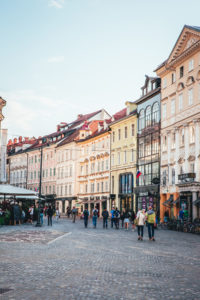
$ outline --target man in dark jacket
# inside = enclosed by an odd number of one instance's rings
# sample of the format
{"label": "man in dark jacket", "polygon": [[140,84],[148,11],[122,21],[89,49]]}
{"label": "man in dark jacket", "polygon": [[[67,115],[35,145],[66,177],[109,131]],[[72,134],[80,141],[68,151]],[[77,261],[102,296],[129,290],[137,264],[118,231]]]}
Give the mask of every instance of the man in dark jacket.
{"label": "man in dark jacket", "polygon": [[109,214],[106,208],[105,208],[103,212],[102,211],[103,223],[103,228],[107,228],[108,226],[108,220]]}
{"label": "man in dark jacket", "polygon": [[89,212],[87,208],[85,208],[84,212],[83,210],[84,222],[85,228],[87,228],[88,222]]}
{"label": "man in dark jacket", "polygon": [[52,205],[50,205],[47,211],[48,219],[48,226],[51,225],[52,227],[52,222],[53,210],[51,206]]}
{"label": "man in dark jacket", "polygon": [[119,229],[119,224],[120,216],[120,212],[116,206],[116,208],[114,212],[115,224],[116,229]]}

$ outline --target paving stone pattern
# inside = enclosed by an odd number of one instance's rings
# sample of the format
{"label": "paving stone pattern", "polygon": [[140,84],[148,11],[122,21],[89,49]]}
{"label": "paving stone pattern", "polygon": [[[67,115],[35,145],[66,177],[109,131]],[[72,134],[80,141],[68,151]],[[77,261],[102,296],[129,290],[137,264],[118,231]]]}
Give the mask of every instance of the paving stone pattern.
{"label": "paving stone pattern", "polygon": [[[102,221],[98,222],[97,229],[93,229],[91,222],[86,230],[83,226],[83,221],[77,221],[74,225],[71,220],[61,219],[58,224],[54,223],[52,227],[45,226],[38,228],[29,225],[13,226],[0,226],[0,299],[17,300],[35,300],[39,299],[52,300],[62,299],[79,300],[101,299],[110,300],[146,300],[169,299],[200,300],[200,236],[191,234],[162,230],[156,230],[156,243],[148,240],[146,227],[144,241],[138,241],[136,232],[112,229],[102,229]],[[10,237],[18,236],[10,242]],[[33,241],[38,233],[38,238]],[[32,242],[26,242],[31,238]]]}

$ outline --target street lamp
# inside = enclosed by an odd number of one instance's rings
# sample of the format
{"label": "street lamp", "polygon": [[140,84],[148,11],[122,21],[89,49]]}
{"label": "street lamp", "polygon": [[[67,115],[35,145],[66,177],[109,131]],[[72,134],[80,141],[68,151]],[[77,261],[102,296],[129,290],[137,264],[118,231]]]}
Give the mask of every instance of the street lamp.
{"label": "street lamp", "polygon": [[39,189],[39,193],[38,208],[38,213],[36,227],[40,227],[42,226],[41,222],[40,213],[40,208],[41,198],[41,194],[42,178],[42,165],[43,151],[43,147],[41,147],[40,150],[40,174]]}

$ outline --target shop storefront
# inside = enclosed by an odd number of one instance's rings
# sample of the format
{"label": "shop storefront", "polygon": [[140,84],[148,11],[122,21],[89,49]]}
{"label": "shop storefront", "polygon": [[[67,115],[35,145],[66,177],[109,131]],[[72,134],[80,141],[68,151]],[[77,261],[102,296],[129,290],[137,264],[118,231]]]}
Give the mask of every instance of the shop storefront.
{"label": "shop storefront", "polygon": [[125,210],[134,210],[134,200],[133,202],[134,196],[133,191],[134,181],[133,174],[131,173],[123,173],[125,174],[120,174],[119,179],[119,193],[118,198],[119,196],[120,211]]}
{"label": "shop storefront", "polygon": [[160,200],[159,189],[159,185],[155,186],[149,187],[151,186],[145,187],[138,187],[135,189],[136,197],[136,211],[143,209],[148,210],[148,207],[151,206],[155,212],[159,213],[160,209]]}

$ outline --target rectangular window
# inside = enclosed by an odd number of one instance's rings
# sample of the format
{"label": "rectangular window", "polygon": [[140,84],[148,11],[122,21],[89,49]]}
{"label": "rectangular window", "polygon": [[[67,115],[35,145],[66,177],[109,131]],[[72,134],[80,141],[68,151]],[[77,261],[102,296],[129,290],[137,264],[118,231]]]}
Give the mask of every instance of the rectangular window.
{"label": "rectangular window", "polygon": [[193,163],[191,164],[190,165],[190,171],[191,173],[195,173],[195,164]]}
{"label": "rectangular window", "polygon": [[124,163],[127,163],[127,151],[125,149],[124,154]]}
{"label": "rectangular window", "polygon": [[102,171],[104,171],[104,161],[102,161]]}
{"label": "rectangular window", "polygon": [[101,192],[104,192],[104,182],[102,182],[101,185]]}
{"label": "rectangular window", "polygon": [[176,169],[172,168],[172,185],[176,184],[175,183],[175,170]]}
{"label": "rectangular window", "polygon": [[162,105],[162,113],[163,119],[166,119],[166,115],[167,111],[166,103]]}
{"label": "rectangular window", "polygon": [[120,164],[120,151],[118,154],[118,164]]}
{"label": "rectangular window", "polygon": [[101,184],[97,183],[97,192],[99,192],[99,189],[100,185]]}
{"label": "rectangular window", "polygon": [[115,131],[114,133],[113,131],[112,138],[113,144],[115,141]]}
{"label": "rectangular window", "polygon": [[191,90],[188,90],[188,104],[191,105],[193,104],[193,89],[189,89]]}
{"label": "rectangular window", "polygon": [[171,148],[174,149],[175,149],[176,135],[174,132],[172,135],[172,139]]}
{"label": "rectangular window", "polygon": [[176,80],[176,73],[172,73],[172,85]]}
{"label": "rectangular window", "polygon": [[134,136],[135,134],[135,125],[133,123],[131,126],[131,135]]}
{"label": "rectangular window", "polygon": [[118,129],[118,140],[122,139],[121,138],[121,129]]}
{"label": "rectangular window", "polygon": [[175,99],[172,99],[171,102],[171,115],[175,114]]}
{"label": "rectangular window", "polygon": [[179,110],[180,112],[183,108],[183,94],[179,94]]}
{"label": "rectangular window", "polygon": [[114,193],[114,176],[112,176],[112,193]]}
{"label": "rectangular window", "polygon": [[109,162],[107,158],[106,163],[106,170],[110,169],[109,168]]}
{"label": "rectangular window", "polygon": [[133,163],[134,159],[134,149],[131,149],[131,160]]}
{"label": "rectangular window", "polygon": [[192,58],[189,62],[189,71],[192,71],[194,68],[194,60]]}
{"label": "rectangular window", "polygon": [[180,77],[181,79],[184,75],[184,67],[182,65],[180,68]]}
{"label": "rectangular window", "polygon": [[124,137],[127,138],[128,136],[128,132],[127,125],[124,129]]}
{"label": "rectangular window", "polygon": [[54,168],[54,172],[53,174],[55,177],[56,173],[56,168]]}

